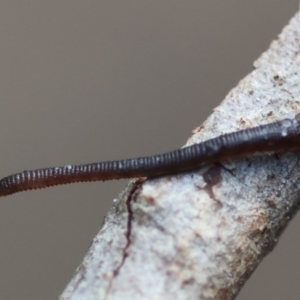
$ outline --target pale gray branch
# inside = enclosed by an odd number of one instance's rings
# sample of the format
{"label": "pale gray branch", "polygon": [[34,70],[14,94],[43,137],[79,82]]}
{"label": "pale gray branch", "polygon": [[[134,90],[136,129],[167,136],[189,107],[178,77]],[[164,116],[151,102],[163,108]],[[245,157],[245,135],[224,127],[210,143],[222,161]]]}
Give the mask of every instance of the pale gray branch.
{"label": "pale gray branch", "polygon": [[[299,204],[299,194],[300,154],[288,152],[279,154],[259,154],[240,160],[228,161],[206,167],[191,173],[151,180],[138,180],[132,181],[108,215],[103,226],[73,278],[62,295],[60,300],[139,299],[233,299],[261,260],[275,245],[279,235],[287,224]],[[195,131],[188,144],[195,143],[222,134],[274,121],[300,111],[300,16],[298,12],[279,37],[255,63],[255,70],[240,82],[229,94],[202,126]]]}

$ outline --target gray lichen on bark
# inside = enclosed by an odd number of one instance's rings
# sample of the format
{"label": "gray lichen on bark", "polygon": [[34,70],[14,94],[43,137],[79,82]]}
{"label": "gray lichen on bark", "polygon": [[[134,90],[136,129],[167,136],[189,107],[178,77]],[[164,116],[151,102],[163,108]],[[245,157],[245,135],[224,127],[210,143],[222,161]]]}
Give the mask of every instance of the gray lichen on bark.
{"label": "gray lichen on bark", "polygon": [[[300,154],[287,152],[279,153],[257,154],[243,159],[221,162],[190,173],[150,180],[140,179],[132,181],[106,217],[104,224],[75,275],[60,298],[64,300],[129,299],[233,299],[260,261],[274,246],[280,234],[296,211],[299,204],[299,194]],[[300,16],[298,12],[271,47],[254,63],[255,70],[241,81],[229,94],[202,126],[197,129],[187,143],[193,144],[218,135],[274,121],[299,112],[300,100]]]}

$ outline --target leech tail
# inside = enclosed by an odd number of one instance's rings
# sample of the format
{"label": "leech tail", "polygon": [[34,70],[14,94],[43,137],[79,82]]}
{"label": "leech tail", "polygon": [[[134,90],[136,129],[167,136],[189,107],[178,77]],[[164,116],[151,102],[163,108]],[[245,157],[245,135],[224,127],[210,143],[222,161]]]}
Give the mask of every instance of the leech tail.
{"label": "leech tail", "polygon": [[97,181],[102,181],[121,178],[127,178],[126,174],[116,174],[116,162],[103,162],[101,163],[95,163],[84,165],[68,165],[61,167],[46,168],[26,171],[8,176],[0,180],[0,197],[23,191],[35,189],[40,189],[58,185],[80,182]]}

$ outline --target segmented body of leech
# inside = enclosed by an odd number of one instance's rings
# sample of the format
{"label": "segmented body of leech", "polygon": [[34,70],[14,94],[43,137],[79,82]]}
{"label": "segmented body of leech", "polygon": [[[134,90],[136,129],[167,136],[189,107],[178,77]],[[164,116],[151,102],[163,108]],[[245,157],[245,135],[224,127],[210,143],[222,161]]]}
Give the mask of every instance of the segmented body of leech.
{"label": "segmented body of leech", "polygon": [[300,114],[297,114],[294,118],[286,119],[272,123],[230,133],[219,136],[197,144],[162,154],[131,159],[127,159],[94,163],[82,165],[71,165],[26,171],[6,177],[0,180],[0,197],[27,190],[44,188],[57,185],[79,182],[96,181],[101,181],[125,178],[142,177],[146,177],[151,178],[191,171],[208,164],[221,161],[225,159],[232,159],[244,156],[258,152],[268,152],[272,151],[276,152],[300,149]]}

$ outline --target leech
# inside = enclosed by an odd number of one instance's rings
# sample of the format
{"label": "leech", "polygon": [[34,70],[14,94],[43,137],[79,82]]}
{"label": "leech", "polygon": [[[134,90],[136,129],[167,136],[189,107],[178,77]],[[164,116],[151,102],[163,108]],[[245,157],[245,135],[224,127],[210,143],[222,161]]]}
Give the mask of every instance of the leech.
{"label": "leech", "polygon": [[125,178],[142,177],[153,178],[196,170],[205,165],[221,161],[227,159],[233,159],[260,152],[279,152],[300,149],[300,113],[293,118],[288,118],[272,123],[230,133],[219,136],[194,145],[158,155],[129,159],[102,162],[83,165],[69,165],[61,167],[54,167],[21,172],[4,178],[0,180],[0,197],[27,190],[44,188],[57,185],[79,182],[98,181],[102,181]]}

